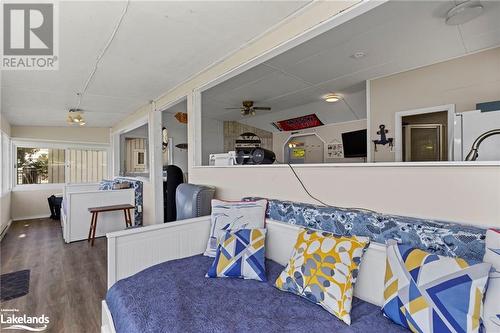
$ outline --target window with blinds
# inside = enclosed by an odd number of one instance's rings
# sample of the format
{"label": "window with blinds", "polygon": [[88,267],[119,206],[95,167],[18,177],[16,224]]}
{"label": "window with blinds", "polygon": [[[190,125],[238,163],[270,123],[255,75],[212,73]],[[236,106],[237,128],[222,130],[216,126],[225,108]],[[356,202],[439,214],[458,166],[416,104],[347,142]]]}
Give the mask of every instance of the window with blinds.
{"label": "window with blinds", "polygon": [[77,149],[67,149],[67,155],[68,167],[67,171],[68,175],[68,182],[74,183],[97,182],[108,177],[107,173],[108,169],[107,162],[107,152],[103,150]]}
{"label": "window with blinds", "polygon": [[17,147],[16,154],[16,185],[29,184],[40,184],[65,183],[65,149],[55,149],[32,147]]}
{"label": "window with blinds", "polygon": [[106,150],[93,148],[68,148],[64,149],[56,148],[45,148],[25,146],[16,146],[16,162],[15,185],[38,184],[79,183],[98,182],[108,177],[108,155]]}

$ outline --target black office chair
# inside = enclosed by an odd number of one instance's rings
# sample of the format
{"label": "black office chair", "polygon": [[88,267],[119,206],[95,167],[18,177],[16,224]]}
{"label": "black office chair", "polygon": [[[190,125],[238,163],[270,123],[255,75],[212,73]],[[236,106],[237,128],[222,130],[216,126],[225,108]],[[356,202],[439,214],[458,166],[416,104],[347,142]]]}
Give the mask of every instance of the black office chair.
{"label": "black office chair", "polygon": [[184,182],[182,169],[177,166],[173,165],[168,165],[166,168],[166,172],[167,180],[163,183],[164,195],[164,222],[170,222],[176,220],[176,190],[179,184],[181,184]]}

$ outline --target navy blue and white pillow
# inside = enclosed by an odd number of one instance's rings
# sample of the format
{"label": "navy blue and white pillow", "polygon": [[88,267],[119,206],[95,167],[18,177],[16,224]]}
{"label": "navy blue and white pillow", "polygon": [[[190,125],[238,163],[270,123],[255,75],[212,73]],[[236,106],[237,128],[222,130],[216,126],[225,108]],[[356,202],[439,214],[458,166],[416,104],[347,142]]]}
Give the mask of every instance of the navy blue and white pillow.
{"label": "navy blue and white pillow", "polygon": [[215,257],[220,238],[224,235],[226,231],[235,231],[241,229],[247,229],[264,228],[265,220],[265,214],[267,206],[267,200],[261,199],[263,200],[235,202],[224,201],[213,199],[212,204],[211,222],[210,233],[206,249],[204,253],[204,256]]}
{"label": "navy blue and white pillow", "polygon": [[486,249],[483,261],[492,264],[492,268],[490,272],[488,288],[485,299],[484,305],[483,324],[485,325],[487,332],[500,332],[500,229],[489,229],[486,234]]}

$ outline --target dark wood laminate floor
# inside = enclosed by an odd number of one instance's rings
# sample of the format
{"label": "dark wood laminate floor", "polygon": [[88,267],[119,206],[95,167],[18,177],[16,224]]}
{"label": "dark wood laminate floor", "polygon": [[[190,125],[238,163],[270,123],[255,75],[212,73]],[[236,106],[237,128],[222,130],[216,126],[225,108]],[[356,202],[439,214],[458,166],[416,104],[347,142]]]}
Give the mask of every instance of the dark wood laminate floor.
{"label": "dark wood laminate floor", "polygon": [[106,292],[107,269],[106,264],[106,237],[96,239],[93,248],[87,241],[83,241],[67,244],[63,242],[60,222],[48,219],[38,219],[13,222],[8,232],[0,243],[0,274],[26,269],[31,269],[30,290],[28,295],[1,303],[0,308],[19,309],[19,314],[34,315],[40,315],[44,314],[50,318],[50,323],[47,332],[69,332],[73,333],[86,332],[100,332],[101,314],[101,301],[104,297]]}

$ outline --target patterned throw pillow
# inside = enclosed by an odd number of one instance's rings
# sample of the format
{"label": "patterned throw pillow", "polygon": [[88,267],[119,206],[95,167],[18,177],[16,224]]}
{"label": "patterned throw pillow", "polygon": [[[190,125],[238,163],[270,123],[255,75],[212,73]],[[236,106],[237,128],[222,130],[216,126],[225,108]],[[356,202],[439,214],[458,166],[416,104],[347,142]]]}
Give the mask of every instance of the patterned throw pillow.
{"label": "patterned throw pillow", "polygon": [[407,328],[414,332],[424,333],[479,332],[483,294],[488,280],[488,275],[491,265],[486,263],[471,265],[461,258],[444,257],[413,248],[408,245],[388,245],[387,250],[387,257],[385,279],[383,314],[394,322]]}
{"label": "patterned throw pillow", "polygon": [[350,313],[352,302],[353,290],[362,256],[369,243],[369,239],[365,237],[345,237],[323,232],[304,229],[299,233],[292,256],[287,265],[275,282],[275,286],[281,290],[291,292],[307,299],[314,303],[319,305],[349,325],[351,322]]}
{"label": "patterned throw pillow", "polygon": [[226,231],[224,235],[220,240],[215,259],[206,276],[209,277],[231,277],[249,279],[254,279],[260,281],[267,281],[265,270],[265,241],[266,229],[241,229],[233,232]]}
{"label": "patterned throw pillow", "polygon": [[100,181],[98,190],[112,190],[113,188],[113,180],[108,180],[104,179]]}
{"label": "patterned throw pillow", "polygon": [[121,182],[114,182],[112,188],[114,190],[116,190],[127,189],[131,187],[131,184],[129,182],[125,181]]}
{"label": "patterned throw pillow", "polygon": [[488,287],[485,298],[484,307],[484,323],[487,332],[500,332],[500,229],[489,229],[486,234],[486,249],[484,258],[484,262],[491,263],[493,267],[490,272]]}
{"label": "patterned throw pillow", "polygon": [[212,203],[211,224],[209,237],[204,255],[211,257],[215,257],[219,240],[226,230],[234,231],[240,229],[264,228],[265,216],[265,212],[267,205],[267,200],[262,200],[243,202],[229,202],[213,199]]}

